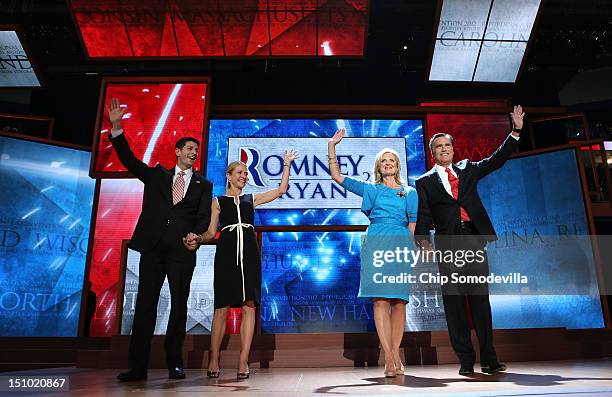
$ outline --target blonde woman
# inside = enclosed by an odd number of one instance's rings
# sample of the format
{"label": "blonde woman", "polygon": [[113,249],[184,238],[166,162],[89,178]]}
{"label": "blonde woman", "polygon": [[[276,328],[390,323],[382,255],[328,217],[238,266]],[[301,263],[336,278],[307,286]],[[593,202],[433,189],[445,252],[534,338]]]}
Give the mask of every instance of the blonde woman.
{"label": "blonde woman", "polygon": [[287,191],[291,164],[300,155],[293,151],[286,151],[284,155],[284,169],[279,187],[263,193],[251,194],[244,194],[243,190],[248,180],[248,173],[246,165],[239,161],[232,162],[226,169],[226,194],[213,200],[211,211],[211,220],[208,230],[197,238],[199,243],[213,239],[217,232],[219,223],[221,228],[214,261],[214,301],[215,309],[212,325],[208,373],[208,378],[218,378],[220,374],[219,366],[220,348],[230,307],[242,307],[242,316],[240,332],[241,346],[237,379],[248,379],[250,375],[248,364],[249,354],[254,331],[256,307],[261,302],[261,264],[259,248],[253,228],[255,207],[275,200]]}
{"label": "blonde woman", "polygon": [[400,173],[401,167],[398,154],[393,149],[383,149],[377,154],[373,170],[373,182],[366,182],[341,175],[335,149],[345,135],[345,130],[340,128],[328,142],[328,154],[331,178],[346,189],[362,197],[362,210],[371,221],[367,230],[361,252],[361,268],[359,297],[369,297],[373,299],[375,325],[385,357],[385,377],[392,377],[405,374],[399,351],[404,332],[406,305],[409,298],[409,285],[406,280],[402,282],[385,283],[382,274],[396,275],[410,270],[410,264],[387,263],[389,264],[373,263],[372,257],[368,256],[366,246],[394,250],[399,244],[401,249],[414,247],[414,233],[416,222],[418,203],[416,190],[403,182]]}

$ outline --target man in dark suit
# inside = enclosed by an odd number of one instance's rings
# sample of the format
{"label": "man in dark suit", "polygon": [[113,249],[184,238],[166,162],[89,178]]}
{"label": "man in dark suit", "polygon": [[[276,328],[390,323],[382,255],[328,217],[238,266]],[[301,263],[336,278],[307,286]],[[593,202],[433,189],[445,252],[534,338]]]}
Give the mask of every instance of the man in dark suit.
{"label": "man in dark suit", "polygon": [[[482,260],[467,264],[445,260],[438,261],[440,274],[449,278],[453,272],[462,275],[489,275],[485,249],[486,243],[498,239],[490,219],[478,194],[477,185],[479,180],[502,166],[518,147],[518,141],[523,124],[524,113],[521,106],[515,106],[511,115],[513,126],[512,131],[499,148],[489,157],[477,162],[466,160],[453,164],[453,138],[448,134],[440,133],[432,136],[429,146],[436,163],[434,167],[415,181],[419,201],[417,223],[415,231],[416,239],[422,247],[430,249],[429,238],[429,228],[435,229],[437,251],[454,252],[469,250],[480,253]],[[471,342],[470,331],[466,309],[468,301],[479,342],[481,368],[484,373],[494,373],[505,370],[506,366],[498,361],[493,345],[491,309],[489,299],[488,284],[453,284],[449,282],[442,286],[443,300],[448,329],[452,346],[458,357],[461,365],[459,374],[468,376],[474,373],[475,352]]]}
{"label": "man in dark suit", "polygon": [[142,211],[130,242],[130,248],[140,252],[139,283],[128,358],[129,371],[121,373],[116,378],[122,381],[146,380],[151,341],[155,326],[160,289],[167,275],[171,296],[171,309],[165,339],[166,361],[170,379],[182,379],[186,377],[183,368],[182,353],[187,317],[187,304],[191,280],[196,263],[196,252],[188,249],[189,242],[185,238],[190,232],[201,233],[207,230],[210,220],[212,193],[212,183],[199,174],[192,171],[192,167],[198,156],[199,143],[196,139],[188,137],[180,139],[175,146],[177,161],[175,168],[166,169],[159,165],[151,168],[135,157],[123,133],[121,120],[126,108],[121,108],[118,99],[112,99],[107,109],[112,126],[110,139],[122,164],[145,185],[143,198]]}

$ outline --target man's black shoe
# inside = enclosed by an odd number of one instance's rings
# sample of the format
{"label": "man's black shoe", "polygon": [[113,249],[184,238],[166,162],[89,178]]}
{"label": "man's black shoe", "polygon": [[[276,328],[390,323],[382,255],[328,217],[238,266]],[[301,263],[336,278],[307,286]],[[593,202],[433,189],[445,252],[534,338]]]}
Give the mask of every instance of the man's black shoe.
{"label": "man's black shoe", "polygon": [[494,374],[503,371],[507,370],[507,366],[498,362],[495,363],[490,365],[484,366],[481,369],[483,373],[490,374]]}
{"label": "man's black shoe", "polygon": [[459,375],[464,376],[469,376],[474,374],[474,371],[473,366],[463,365],[462,365],[459,370]]}
{"label": "man's black shoe", "polygon": [[139,381],[148,379],[147,378],[147,373],[146,371],[131,369],[126,372],[124,372],[120,373],[117,377],[118,380],[124,382]]}
{"label": "man's black shoe", "polygon": [[177,367],[171,368],[167,371],[169,371],[169,379],[185,379],[186,375],[183,368],[178,366]]}

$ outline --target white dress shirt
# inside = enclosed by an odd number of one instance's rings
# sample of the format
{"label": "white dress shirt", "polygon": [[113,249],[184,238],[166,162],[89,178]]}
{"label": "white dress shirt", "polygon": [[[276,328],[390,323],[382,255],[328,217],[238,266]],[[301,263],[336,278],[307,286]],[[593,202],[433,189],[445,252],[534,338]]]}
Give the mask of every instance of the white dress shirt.
{"label": "white dress shirt", "polygon": [[[184,188],[183,197],[184,198],[188,189],[193,173],[192,167],[186,170],[185,169],[185,174],[183,178],[185,182]],[[174,169],[174,174],[173,176],[171,189],[175,182],[177,177],[179,177],[179,172],[182,170],[176,165]],[[113,138],[123,134],[123,129],[114,130],[116,129],[111,129],[111,135]]]}
{"label": "white dress shirt", "polygon": [[[446,172],[446,168],[437,164],[436,163],[435,168],[440,178],[445,189],[450,196],[453,197],[452,192],[451,185],[448,179],[448,175]],[[456,177],[457,177],[457,175],[451,164],[449,168],[452,174]]]}
{"label": "white dress shirt", "polygon": [[[192,178],[193,172],[192,168],[187,168],[189,169],[184,170],[185,174],[182,178],[184,179],[185,183],[184,187],[183,198],[184,198],[188,189],[191,178]],[[175,183],[177,178],[180,177],[179,174],[182,170],[176,165],[174,169],[174,174],[172,182],[172,186]]]}

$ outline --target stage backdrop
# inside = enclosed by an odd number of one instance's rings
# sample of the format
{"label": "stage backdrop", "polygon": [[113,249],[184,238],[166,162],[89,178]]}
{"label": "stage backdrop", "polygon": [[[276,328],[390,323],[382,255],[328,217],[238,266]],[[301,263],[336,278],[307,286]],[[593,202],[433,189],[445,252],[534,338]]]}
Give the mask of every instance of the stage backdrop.
{"label": "stage backdrop", "polygon": [[[510,132],[511,126],[509,115],[491,114],[427,114],[427,125],[426,144],[428,144],[430,137],[437,133],[448,133],[452,135],[454,139],[454,157],[455,161],[466,159],[477,161],[492,154],[494,151]],[[429,148],[427,148],[427,153],[429,164],[433,166],[433,160]],[[527,136],[522,139],[528,139]]]}
{"label": "stage backdrop", "polygon": [[228,162],[241,159],[248,164],[250,177],[247,192],[254,192],[266,190],[278,184],[279,163],[285,149],[294,149],[300,151],[302,157],[293,164],[288,194],[256,211],[256,225],[344,225],[367,224],[368,220],[361,212],[355,209],[360,207],[359,198],[341,188],[330,179],[327,157],[327,140],[340,128],[346,128],[346,137],[336,148],[342,172],[356,178],[371,179],[374,155],[382,148],[389,147],[397,150],[402,160],[403,176],[412,185],[415,178],[425,172],[425,154],[423,144],[423,128],[421,120],[323,119],[237,119],[231,120],[210,120],[206,175],[214,184],[214,196],[224,194],[225,172]]}
{"label": "stage backdrop", "polygon": [[[532,295],[511,296],[492,290],[492,301],[495,328],[526,328],[549,327],[587,328],[604,326],[594,276],[593,258],[589,247],[566,244],[569,251],[555,257],[550,254],[550,245],[536,244],[516,250],[503,245],[511,231],[530,222],[542,230],[554,230],[558,233],[588,234],[586,216],[575,157],[566,151],[510,160],[505,167],[481,181],[480,192],[501,238],[499,244],[490,246],[491,269],[499,274],[519,270],[538,279],[551,274],[551,266],[565,257],[583,258],[586,265],[582,271],[555,272],[558,284],[580,275],[574,290],[591,292],[542,296],[536,289]],[[374,331],[371,302],[357,298],[360,240],[360,232],[285,232],[263,233],[262,253],[263,257],[261,327],[263,332],[355,332]],[[348,127],[349,135],[338,147],[338,155],[343,156],[346,171],[362,157],[366,159],[373,147],[391,142],[388,138],[404,138],[406,143],[407,174],[410,181],[425,171],[422,129],[419,120],[215,120],[211,121],[206,167],[207,177],[215,182],[215,195],[223,194],[224,170],[228,162],[241,158],[259,172],[273,174],[274,157],[283,153],[278,143],[266,149],[266,137],[288,138],[280,142],[288,145],[292,139],[310,160],[295,162],[292,183],[313,183],[329,183],[324,167],[326,161],[316,162],[318,175],[313,175],[315,154],[325,160],[325,152],[318,154],[317,140],[329,138],[338,127]],[[98,215],[92,272],[105,287],[96,322],[103,334],[111,332],[115,312],[114,301],[119,259],[120,240],[129,238],[140,209],[142,189],[139,181],[103,181]],[[315,195],[307,200],[319,200],[314,209],[285,204],[286,198],[277,200],[276,207],[256,211],[256,225],[342,225],[367,224],[367,220],[357,207],[358,202],[335,191],[336,197]],[[439,288],[413,288],[409,305],[406,330],[440,330],[446,328]],[[492,151],[506,137],[507,131],[501,124],[495,142],[491,139],[487,152]],[[368,145],[351,145],[350,139],[379,138],[380,142],[371,141]],[[367,180],[370,169],[362,159],[364,168],[359,168],[356,176]],[[234,154],[228,152],[232,140],[240,143]],[[263,182],[271,184],[274,175],[260,175]],[[473,152],[469,157],[478,161],[484,154]],[[469,141],[457,147],[457,152],[465,151]],[[352,202],[355,208],[341,208],[346,202]],[[312,139],[313,144],[304,146],[302,139]],[[255,191],[257,187],[249,185],[246,191]],[[321,200],[331,203],[322,209]],[[268,158],[268,172],[263,168]]]}
{"label": "stage backdrop", "polygon": [[561,151],[514,159],[510,160],[504,167],[483,179],[479,185],[479,191],[500,239],[488,247],[490,271],[497,274],[516,272],[528,276],[529,282],[521,292],[515,287],[491,286],[491,299],[495,328],[532,328],[547,327],[592,328],[604,327],[594,261],[581,185],[578,171],[575,150],[569,149]]}
{"label": "stage backdrop", "polygon": [[117,285],[119,279],[122,241],[130,239],[137,222],[141,209],[144,184],[136,179],[102,179],[100,188],[94,233],[94,239],[90,264],[90,280],[98,297],[95,314],[91,327],[91,336],[111,336],[115,328]]}
{"label": "stage backdrop", "polygon": [[[168,169],[176,164],[174,148],[176,141],[185,136],[191,136],[201,141],[204,127],[207,87],[207,83],[169,83],[153,81],[149,82],[108,82],[103,93],[103,104],[107,105],[111,98],[118,98],[121,106],[127,108],[122,120],[124,132],[132,150],[137,157],[150,166],[160,164]],[[98,110],[101,122],[94,136],[95,155],[91,174],[102,177],[115,176],[119,173],[127,174],[126,170],[120,162],[109,140],[111,125],[106,112],[103,107]],[[199,170],[199,160],[194,166],[194,170]]]}
{"label": "stage backdrop", "polygon": [[[488,246],[491,272],[500,275],[517,272],[528,277],[530,290],[525,294],[524,285],[491,286],[491,300],[495,328],[544,328],[548,327],[595,328],[604,326],[591,245],[574,151],[568,150],[511,160],[502,168],[481,181],[479,191],[500,237],[498,242]],[[275,333],[330,332],[358,332],[373,331],[372,305],[369,300],[356,298],[359,281],[360,233],[352,232],[317,233],[313,232],[280,232],[263,234],[262,332]],[[411,285],[411,299],[407,309],[406,331],[446,330],[440,287],[429,285]],[[427,264],[427,272],[438,273],[436,264]]]}
{"label": "stage backdrop", "polygon": [[78,325],[95,181],[88,176],[90,153],[83,151],[8,138],[0,136],[0,189],[3,193],[0,202],[0,336],[77,336]]}
{"label": "stage backdrop", "polygon": [[[187,334],[210,334],[214,311],[213,270],[213,261],[216,249],[216,245],[202,245],[198,250],[196,256],[196,265],[190,287],[190,293],[187,304],[188,310],[186,329]],[[139,280],[139,268],[140,252],[128,249],[126,260],[126,265],[121,328],[120,334],[125,335],[131,334]],[[154,333],[158,335],[165,335],[171,307],[171,298],[168,282],[166,278],[161,290],[157,311],[157,318]]]}

